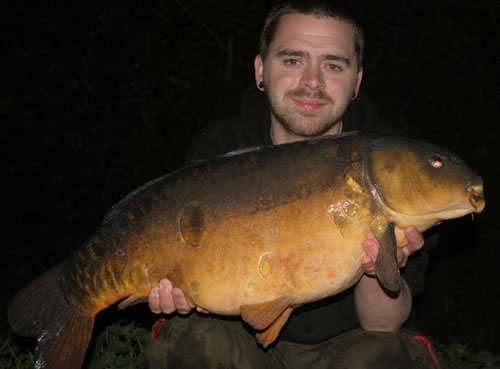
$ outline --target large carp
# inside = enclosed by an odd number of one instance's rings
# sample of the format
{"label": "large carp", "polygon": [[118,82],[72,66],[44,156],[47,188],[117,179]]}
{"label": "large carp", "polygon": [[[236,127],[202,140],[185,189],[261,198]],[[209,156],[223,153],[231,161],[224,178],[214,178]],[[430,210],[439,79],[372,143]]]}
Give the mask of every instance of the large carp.
{"label": "large carp", "polygon": [[64,369],[79,368],[84,358],[96,314],[101,310],[121,300],[121,308],[146,299],[152,286],[165,276],[184,291],[193,303],[215,314],[239,315],[256,330],[259,342],[266,346],[275,340],[294,307],[338,293],[354,285],[362,275],[360,261],[364,253],[362,243],[368,230],[372,230],[381,245],[376,263],[379,282],[389,290],[397,292],[401,286],[396,254],[396,245],[404,243],[404,236],[395,233],[395,226],[415,225],[422,232],[443,220],[481,212],[485,205],[482,180],[454,153],[432,145],[407,139],[355,134],[282,145],[191,165],[146,184],[115,205],[105,218],[101,228],[72,256],[33,281],[15,297],[8,310],[9,325],[20,335],[37,337],[36,368]]}

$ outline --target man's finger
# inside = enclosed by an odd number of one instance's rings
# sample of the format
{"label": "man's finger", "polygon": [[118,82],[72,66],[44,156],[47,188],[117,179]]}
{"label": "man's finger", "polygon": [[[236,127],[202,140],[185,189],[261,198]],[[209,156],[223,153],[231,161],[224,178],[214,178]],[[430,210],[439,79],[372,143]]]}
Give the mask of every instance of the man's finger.
{"label": "man's finger", "polygon": [[373,232],[370,230],[368,230],[366,234],[366,236],[365,240],[372,240],[377,241],[375,236]]}
{"label": "man's finger", "polygon": [[375,261],[377,257],[379,249],[379,245],[377,240],[375,239],[369,239],[367,238],[363,243],[362,245],[365,252],[373,261]]}
{"label": "man's finger", "polygon": [[159,286],[154,286],[151,290],[148,299],[149,308],[153,313],[158,314],[162,312],[160,307],[159,294]]}
{"label": "man's finger", "polygon": [[190,312],[192,308],[182,290],[178,288],[173,288],[172,291],[172,297],[175,308],[180,314],[186,314]]}
{"label": "man's finger", "polygon": [[370,256],[365,254],[362,258],[361,261],[362,266],[365,273],[369,275],[375,275],[376,269],[375,264],[371,257]]}
{"label": "man's finger", "polygon": [[398,248],[397,250],[397,254],[398,264],[400,268],[402,268],[406,266],[408,258],[409,250],[408,252],[408,247],[404,246],[406,247]]}
{"label": "man's finger", "polygon": [[163,312],[167,314],[173,313],[175,310],[175,306],[172,297],[172,286],[171,282],[167,279],[162,279],[160,282],[159,297],[160,303],[160,307]]}
{"label": "man's finger", "polygon": [[405,234],[408,241],[409,253],[410,253],[414,252],[418,250],[422,247],[424,243],[424,239],[422,235],[414,226],[410,226],[405,229]]}

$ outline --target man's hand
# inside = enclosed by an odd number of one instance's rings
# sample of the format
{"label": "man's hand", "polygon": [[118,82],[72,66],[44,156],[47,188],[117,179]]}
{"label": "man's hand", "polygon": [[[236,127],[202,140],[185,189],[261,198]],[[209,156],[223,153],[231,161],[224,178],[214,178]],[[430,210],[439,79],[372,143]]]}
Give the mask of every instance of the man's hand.
{"label": "man's hand", "polygon": [[[422,248],[424,241],[422,234],[413,226],[404,228],[405,235],[408,241],[408,243],[397,248],[397,256],[399,267],[401,268],[405,266],[410,255]],[[366,236],[366,238],[362,245],[366,253],[363,257],[361,261],[362,266],[366,274],[372,276],[376,276],[376,260],[380,246],[373,233],[369,231]]]}
{"label": "man's hand", "polygon": [[[379,248],[379,244],[372,232],[368,232],[365,240],[362,245],[366,254],[362,258],[361,262],[365,273],[355,287],[354,292],[356,309],[361,327],[365,330],[374,331],[393,331],[399,329],[409,316],[411,310],[412,300],[411,293],[408,285],[404,279],[402,279],[401,289],[397,296],[387,295],[385,291],[381,286],[377,279],[371,277],[376,275],[376,260]],[[422,248],[424,241],[423,237],[413,226],[404,228],[404,232],[408,242],[407,244],[397,248],[397,259],[400,267],[404,267],[410,255]]]}
{"label": "man's hand", "polygon": [[[162,313],[170,314],[174,312],[177,312],[181,314],[187,314],[195,307],[187,298],[181,289],[173,287],[171,282],[167,278],[160,280],[160,285],[152,287],[148,300],[149,306],[152,312],[157,314]],[[197,307],[198,312],[209,313],[204,309]]]}

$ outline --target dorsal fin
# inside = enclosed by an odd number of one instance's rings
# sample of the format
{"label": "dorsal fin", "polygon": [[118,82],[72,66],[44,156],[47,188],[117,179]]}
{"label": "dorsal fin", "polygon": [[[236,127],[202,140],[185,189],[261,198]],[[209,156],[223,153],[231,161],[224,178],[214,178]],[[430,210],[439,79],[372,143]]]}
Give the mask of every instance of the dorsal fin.
{"label": "dorsal fin", "polygon": [[177,170],[154,179],[146,183],[133,191],[120,200],[112,206],[110,210],[106,213],[102,221],[101,225],[105,225],[121,215],[121,214],[126,213],[130,206],[133,201],[152,187],[157,184],[169,177],[176,174],[181,170]]}

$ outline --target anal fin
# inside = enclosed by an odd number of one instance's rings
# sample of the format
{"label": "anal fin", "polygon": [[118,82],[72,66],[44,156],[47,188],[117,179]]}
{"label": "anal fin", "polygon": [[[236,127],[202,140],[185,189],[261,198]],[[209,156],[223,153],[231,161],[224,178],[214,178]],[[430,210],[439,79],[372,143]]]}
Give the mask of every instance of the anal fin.
{"label": "anal fin", "polygon": [[262,303],[240,306],[240,313],[243,319],[255,329],[258,330],[264,330],[269,326],[290,306],[291,300],[289,296],[282,296],[274,300]]}
{"label": "anal fin", "polygon": [[135,294],[128,297],[121,301],[118,305],[118,309],[121,310],[127,307],[131,306],[148,301],[148,297],[143,295]]}
{"label": "anal fin", "polygon": [[285,309],[279,317],[267,328],[263,331],[256,334],[257,341],[265,348],[269,346],[273,342],[275,341],[279,334],[281,330],[287,321],[293,310],[293,308],[289,306],[289,307]]}

